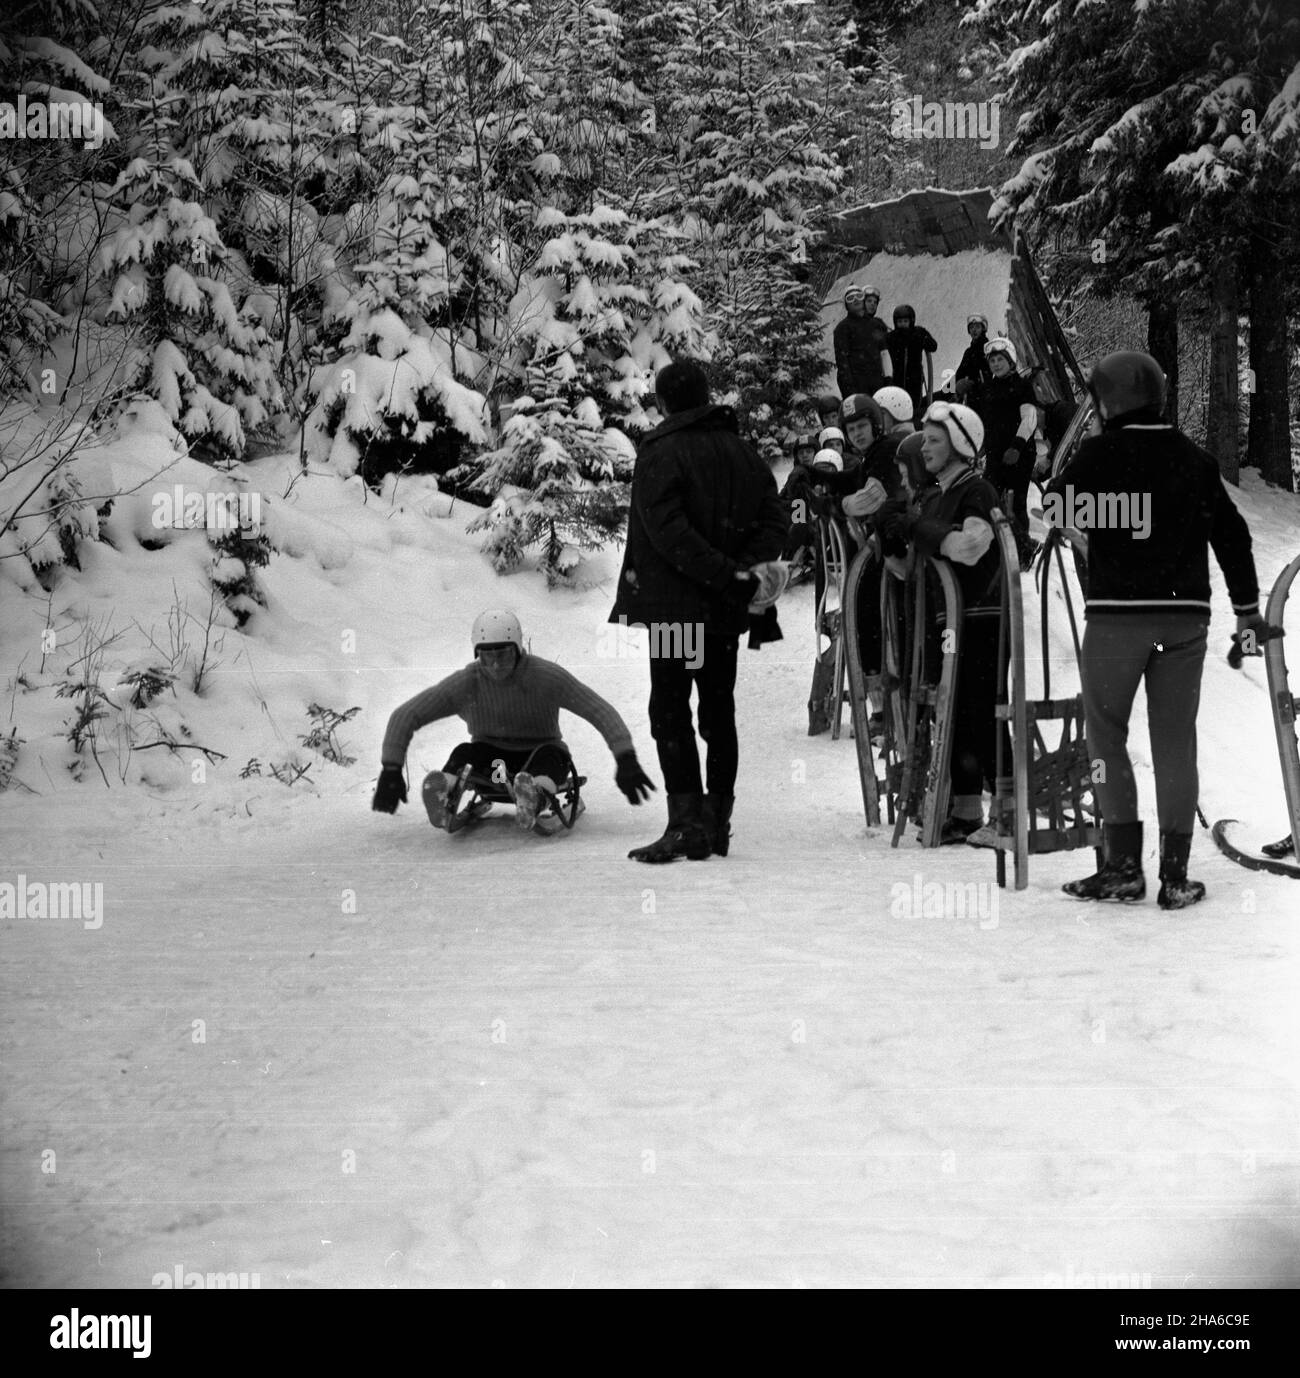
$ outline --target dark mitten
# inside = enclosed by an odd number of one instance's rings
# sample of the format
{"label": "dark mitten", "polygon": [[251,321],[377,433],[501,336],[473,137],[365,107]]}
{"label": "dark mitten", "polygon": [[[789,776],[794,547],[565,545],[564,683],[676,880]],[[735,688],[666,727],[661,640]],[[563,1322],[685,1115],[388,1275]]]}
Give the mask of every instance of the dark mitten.
{"label": "dark mitten", "polygon": [[616,785],[632,805],[638,805],[649,797],[656,788],[640,766],[634,749],[622,753],[616,757]]}
{"label": "dark mitten", "polygon": [[375,790],[371,810],[394,814],[399,802],[406,802],[408,796],[402,768],[395,766],[385,766],[382,770]]}

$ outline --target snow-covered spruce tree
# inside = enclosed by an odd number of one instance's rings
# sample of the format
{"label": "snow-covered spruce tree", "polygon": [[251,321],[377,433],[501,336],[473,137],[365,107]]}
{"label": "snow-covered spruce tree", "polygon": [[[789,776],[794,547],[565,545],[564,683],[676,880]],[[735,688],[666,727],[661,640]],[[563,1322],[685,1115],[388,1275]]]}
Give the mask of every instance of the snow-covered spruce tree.
{"label": "snow-covered spruce tree", "polygon": [[711,365],[716,393],[734,396],[744,431],[770,457],[776,456],[787,413],[824,372],[817,299],[802,281],[802,263],[842,174],[823,142],[833,136],[826,104],[826,65],[837,63],[837,45],[817,8],[788,0],[758,6],[741,0],[678,0],[665,6],[658,23],[667,40],[656,101],[660,131],[676,155],[673,176],[683,208],[690,253],[700,261],[702,294],[720,345]]}
{"label": "snow-covered spruce tree", "polygon": [[1253,383],[1244,463],[1258,467],[1267,480],[1293,490],[1295,460],[1289,435],[1289,323],[1300,304],[1293,285],[1300,276],[1300,235],[1291,212],[1300,183],[1300,16],[1272,6],[1238,23],[1238,10],[1219,1],[1207,6],[1205,23],[1213,39],[1206,71],[1196,87],[1199,98],[1191,112],[1190,150],[1173,160],[1166,172],[1180,194],[1181,217],[1161,238],[1161,263],[1172,280],[1203,284],[1215,307],[1214,353],[1228,356],[1212,364],[1211,437],[1225,467],[1235,479],[1237,426],[1238,302],[1244,299],[1250,315],[1249,377]]}
{"label": "snow-covered spruce tree", "polygon": [[542,146],[531,167],[543,205],[527,235],[514,235],[530,254],[506,319],[500,369],[522,394],[511,404],[499,447],[467,466],[463,479],[493,502],[473,528],[489,531],[486,549],[500,571],[515,567],[534,546],[551,583],[572,575],[582,550],[597,548],[622,528],[636,436],[650,425],[643,406],[656,370],[673,357],[706,353],[700,303],[687,280],[693,267],[676,228],[654,213],[654,190],[643,181],[654,135],[642,95],[623,69],[621,20],[611,9],[581,0],[567,0],[553,7],[529,59],[539,94],[531,126]]}
{"label": "snow-covered spruce tree", "polygon": [[367,257],[354,269],[360,286],[342,312],[350,325],[337,360],[317,371],[310,388],[316,403],[308,422],[308,453],[346,475],[357,471],[371,485],[390,472],[446,472],[457,464],[463,443],[483,441],[484,399],[457,380],[447,331],[437,328],[449,300],[449,258],[435,224],[445,185],[436,161],[443,140],[425,71],[396,40],[391,40],[394,104],[386,108],[371,142],[387,152],[388,171],[378,196]]}
{"label": "snow-covered spruce tree", "polygon": [[[998,209],[1005,218],[1015,214],[1023,226],[1056,233],[1077,247],[1073,255],[1057,261],[1056,282],[1082,284],[1100,295],[1123,291],[1141,298],[1149,310],[1147,345],[1171,377],[1171,414],[1177,414],[1177,306],[1191,294],[1202,304],[1217,276],[1232,271],[1231,232],[1225,235],[1223,220],[1255,227],[1245,244],[1258,243],[1258,230],[1277,221],[1277,173],[1254,184],[1268,193],[1250,200],[1250,180],[1239,186],[1231,204],[1212,195],[1188,216],[1188,189],[1212,191],[1243,148],[1229,120],[1219,133],[1228,157],[1219,160],[1203,147],[1206,126],[1202,100],[1221,90],[1216,105],[1242,94],[1251,65],[1269,75],[1252,89],[1274,113],[1277,131],[1287,129],[1285,82],[1293,67],[1295,22],[1269,7],[1251,32],[1274,34],[1270,43],[1241,37],[1246,26],[1234,7],[1211,0],[1182,0],[1178,5],[1136,5],[1124,0],[1073,6],[986,0],[979,12],[984,23],[1010,26],[1020,42],[1006,62],[1011,99],[1024,110],[1011,151],[1026,156],[1018,173],[1001,186]],[[1261,459],[1269,476],[1291,485],[1284,421],[1268,426],[1270,459]],[[1285,386],[1254,395],[1252,405],[1268,411],[1285,404]],[[1283,237],[1263,245],[1273,282]],[[1276,158],[1275,141],[1265,136],[1259,150],[1266,167]],[[1269,356],[1287,354],[1272,329]],[[1259,292],[1264,312],[1277,293]]]}
{"label": "snow-covered spruce tree", "polygon": [[[516,567],[529,547],[540,546],[542,565],[551,584],[572,574],[582,550],[599,548],[623,527],[635,447],[629,436],[646,428],[642,400],[652,386],[653,372],[671,358],[699,353],[702,343],[699,300],[675,274],[687,264],[666,252],[662,227],[633,220],[626,212],[598,204],[590,214],[566,214],[552,207],[539,212],[538,225],[551,233],[514,304],[515,336],[525,348],[524,395],[515,402],[499,447],[469,466],[470,486],[493,499],[489,511],[470,528],[490,532],[485,549],[501,572]],[[637,244],[644,236],[651,251],[642,260]]]}
{"label": "snow-covered spruce tree", "polygon": [[31,103],[26,128],[0,130],[0,287],[0,402],[17,394],[39,395],[35,371],[66,324],[50,300],[57,300],[59,248],[52,213],[69,195],[69,187],[80,182],[98,151],[85,147],[112,134],[111,128],[51,128],[46,104],[55,102],[81,113],[107,93],[109,82],[81,58],[98,29],[94,5],[73,0],[52,0],[49,4],[6,7],[0,15],[0,90],[8,103],[21,91]]}
{"label": "snow-covered spruce tree", "polygon": [[216,226],[201,204],[202,190],[190,164],[177,154],[172,140],[175,124],[167,109],[172,97],[153,80],[152,65],[165,60],[165,55],[145,51],[136,79],[141,92],[131,103],[138,119],[129,161],[108,194],[121,211],[123,223],[101,248],[101,269],[113,281],[106,316],[134,326],[126,369],[127,385],[156,399],[200,458],[237,459],[242,455],[248,429],[262,424],[279,405],[279,394],[265,329],[259,323],[242,318],[221,275],[226,251]]}

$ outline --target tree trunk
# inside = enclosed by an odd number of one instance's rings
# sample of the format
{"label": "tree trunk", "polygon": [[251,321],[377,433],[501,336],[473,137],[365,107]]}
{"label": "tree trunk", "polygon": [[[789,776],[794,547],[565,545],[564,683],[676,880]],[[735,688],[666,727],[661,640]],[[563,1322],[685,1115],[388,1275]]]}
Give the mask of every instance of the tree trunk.
{"label": "tree trunk", "polygon": [[1148,302],[1147,351],[1157,362],[1166,375],[1167,391],[1165,418],[1176,426],[1179,418],[1178,320],[1176,303],[1170,298],[1162,297]]}
{"label": "tree trunk", "polygon": [[1210,345],[1210,367],[1206,445],[1218,461],[1223,478],[1234,484],[1239,484],[1240,461],[1238,432],[1239,419],[1238,295],[1235,263],[1223,261],[1215,275],[1212,302]]}
{"label": "tree trunk", "polygon": [[1291,492],[1295,490],[1290,454],[1287,320],[1283,268],[1276,244],[1258,235],[1251,240],[1249,269],[1250,311],[1249,358],[1251,389],[1246,464],[1258,468],[1265,480]]}

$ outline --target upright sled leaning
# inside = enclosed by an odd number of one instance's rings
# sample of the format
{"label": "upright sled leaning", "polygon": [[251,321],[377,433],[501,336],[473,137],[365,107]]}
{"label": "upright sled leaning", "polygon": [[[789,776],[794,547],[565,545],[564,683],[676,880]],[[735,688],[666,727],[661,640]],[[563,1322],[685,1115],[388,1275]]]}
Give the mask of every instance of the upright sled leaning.
{"label": "upright sled leaning", "polygon": [[[1227,837],[1227,830],[1237,820],[1225,819],[1215,823],[1211,831],[1215,842],[1230,859],[1248,868],[1300,879],[1300,866],[1283,858],[1300,856],[1300,742],[1297,738],[1296,714],[1300,701],[1293,691],[1286,662],[1285,641],[1280,635],[1264,642],[1263,647],[1270,700],[1288,815],[1290,846],[1284,840],[1265,849],[1267,856],[1260,856],[1242,851]],[[1272,627],[1283,627],[1286,606],[1292,585],[1300,572],[1299,555],[1280,574],[1274,584],[1265,608],[1265,621]]]}

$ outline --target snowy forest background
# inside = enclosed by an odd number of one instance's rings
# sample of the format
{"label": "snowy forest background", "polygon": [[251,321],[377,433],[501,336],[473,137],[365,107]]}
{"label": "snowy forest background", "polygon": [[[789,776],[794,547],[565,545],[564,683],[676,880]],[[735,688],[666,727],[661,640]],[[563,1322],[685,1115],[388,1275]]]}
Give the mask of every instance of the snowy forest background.
{"label": "snowy forest background", "polygon": [[[637,439],[653,422],[651,378],[674,355],[706,360],[718,399],[735,404],[745,433],[773,463],[828,371],[811,274],[828,216],[925,185],[996,188],[995,215],[1027,232],[1082,364],[1117,346],[1149,346],[1170,374],[1177,417],[1237,481],[1240,464],[1293,491],[1299,242],[1293,210],[1300,181],[1300,21],[1289,6],[1217,0],[1113,0],[1100,4],[695,0],[525,3],[290,0],[58,0],[8,7],[0,20],[0,95],[6,101],[91,103],[104,114],[103,138],[78,140],[10,126],[0,148],[0,581],[41,600],[95,541],[113,545],[130,496],[95,457],[138,436],[164,436],[163,456],[130,492],[156,492],[181,458],[247,486],[240,464],[289,451],[302,473],[387,494],[414,475],[456,501],[497,572],[537,566],[551,587],[577,579],[584,556],[620,535]],[[207,524],[207,627],[242,627],[264,603],[257,576],[277,551],[265,525],[218,530]],[[891,103],[913,99],[999,102],[1000,140],[897,138]],[[69,689],[93,731],[97,691],[75,674]],[[166,685],[166,666],[129,670]],[[176,535],[143,530],[145,547]]]}

